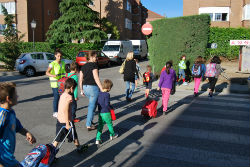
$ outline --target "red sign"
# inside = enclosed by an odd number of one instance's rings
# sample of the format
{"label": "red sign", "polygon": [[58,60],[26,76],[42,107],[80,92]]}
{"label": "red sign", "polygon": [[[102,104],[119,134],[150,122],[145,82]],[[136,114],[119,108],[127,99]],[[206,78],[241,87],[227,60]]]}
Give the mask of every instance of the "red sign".
{"label": "red sign", "polygon": [[230,40],[230,45],[235,45],[238,46],[236,45],[241,46],[250,45],[250,40]]}
{"label": "red sign", "polygon": [[144,35],[150,35],[151,34],[153,30],[153,26],[148,22],[146,23],[142,26],[141,30]]}

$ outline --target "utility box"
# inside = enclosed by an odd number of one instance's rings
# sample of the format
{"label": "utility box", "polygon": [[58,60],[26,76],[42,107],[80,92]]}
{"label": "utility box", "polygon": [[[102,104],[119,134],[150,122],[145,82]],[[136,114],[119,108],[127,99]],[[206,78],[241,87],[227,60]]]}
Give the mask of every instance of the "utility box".
{"label": "utility box", "polygon": [[242,49],[242,55],[241,70],[243,72],[250,72],[250,45],[248,46],[243,46]]}

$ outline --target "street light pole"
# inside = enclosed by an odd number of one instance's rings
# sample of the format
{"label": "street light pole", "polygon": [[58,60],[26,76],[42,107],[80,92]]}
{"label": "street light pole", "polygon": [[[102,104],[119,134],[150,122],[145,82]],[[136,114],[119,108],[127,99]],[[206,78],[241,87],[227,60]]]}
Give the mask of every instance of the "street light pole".
{"label": "street light pole", "polygon": [[37,24],[35,20],[33,19],[31,23],[30,22],[33,33],[33,51],[35,51],[35,37],[34,39],[35,35],[34,32],[36,27],[36,23]]}

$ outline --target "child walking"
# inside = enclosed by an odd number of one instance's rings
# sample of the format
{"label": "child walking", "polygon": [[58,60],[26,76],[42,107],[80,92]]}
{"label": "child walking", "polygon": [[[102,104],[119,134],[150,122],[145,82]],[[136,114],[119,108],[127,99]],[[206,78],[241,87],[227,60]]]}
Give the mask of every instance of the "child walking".
{"label": "child walking", "polygon": [[7,82],[2,82],[4,83],[0,83],[0,166],[19,166],[19,162],[15,159],[14,155],[16,142],[16,131],[24,136],[26,136],[26,140],[31,144],[34,144],[36,141],[35,137],[29,132],[24,128],[16,116],[15,111],[11,108],[17,104],[18,95],[17,97],[16,87],[15,83]]}
{"label": "child walking", "polygon": [[152,72],[152,67],[149,65],[147,65],[147,70],[143,75],[143,79],[144,77],[143,81],[146,88],[145,90],[145,94],[146,100],[149,96],[150,90],[152,89],[152,85],[154,77],[154,76]]}
{"label": "child walking", "polygon": [[211,99],[213,96],[213,94],[215,87],[216,84],[219,76],[223,71],[220,65],[221,63],[221,61],[219,57],[218,56],[214,56],[209,64],[207,64],[206,68],[206,72],[205,76],[208,78],[209,82],[209,95],[208,95]]}
{"label": "child walking", "polygon": [[168,103],[171,91],[171,90],[173,87],[173,82],[177,81],[176,80],[176,72],[170,67],[172,67],[172,63],[171,62],[167,62],[166,65],[166,70],[161,73],[160,78],[160,79],[157,90],[162,90],[162,97],[163,113],[165,113],[165,115],[168,111]]}
{"label": "child walking", "polygon": [[182,76],[183,81],[183,85],[187,86],[188,84],[185,79],[185,71],[187,68],[185,60],[186,60],[186,55],[182,55],[180,58],[180,61],[178,67],[179,65],[179,78],[178,82],[180,82]]}
{"label": "child walking", "polygon": [[110,94],[108,93],[111,89],[113,85],[112,81],[107,79],[106,78],[103,82],[102,86],[104,91],[103,92],[99,92],[98,101],[98,106],[99,116],[97,133],[96,138],[96,144],[99,145],[102,143],[101,140],[101,136],[104,124],[107,124],[110,134],[110,140],[112,140],[118,137],[118,134],[114,132],[111,116],[110,109],[111,111],[112,107],[110,104]]}
{"label": "child walking", "polygon": [[[64,92],[60,97],[58,108],[58,112],[56,128],[56,134],[58,134],[57,136],[54,143],[52,144],[56,147],[58,146],[59,142],[62,142],[66,135],[69,129],[72,128],[72,130],[68,137],[68,141],[70,142],[74,141],[74,143],[76,147],[77,152],[80,153],[84,151],[87,147],[86,145],[80,146],[77,133],[75,127],[72,117],[72,108],[71,110],[72,104],[72,100],[73,100],[72,96],[74,92],[74,90],[77,84],[74,79],[70,78],[66,80],[65,84],[65,88]],[[64,129],[59,135],[58,132],[59,134],[59,132],[63,126],[65,126],[67,130]]]}
{"label": "child walking", "polygon": [[198,95],[198,94],[200,83],[202,79],[203,78],[206,71],[206,68],[204,64],[204,59],[200,56],[199,55],[196,59],[194,64],[192,68],[192,74],[194,78],[194,97],[197,97]]}
{"label": "child walking", "polygon": [[[76,118],[77,102],[79,98],[78,97],[78,86],[76,86],[74,90],[74,94],[72,96],[72,116],[73,122],[78,123],[76,122],[80,122],[80,119],[76,119]],[[67,76],[75,80],[76,84],[78,84],[78,78],[77,74],[78,70],[78,64],[76,62],[72,62],[70,65],[70,73],[67,73]]]}

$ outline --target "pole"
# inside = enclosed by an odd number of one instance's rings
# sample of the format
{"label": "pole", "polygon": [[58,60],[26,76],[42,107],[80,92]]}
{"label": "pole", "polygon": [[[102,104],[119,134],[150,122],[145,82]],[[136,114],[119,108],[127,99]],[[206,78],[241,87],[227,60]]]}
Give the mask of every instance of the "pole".
{"label": "pole", "polygon": [[242,52],[243,46],[240,46],[240,50],[239,59],[239,71],[241,71],[242,65]]}
{"label": "pole", "polygon": [[33,29],[33,53],[35,51],[35,47],[34,36],[34,27]]}

